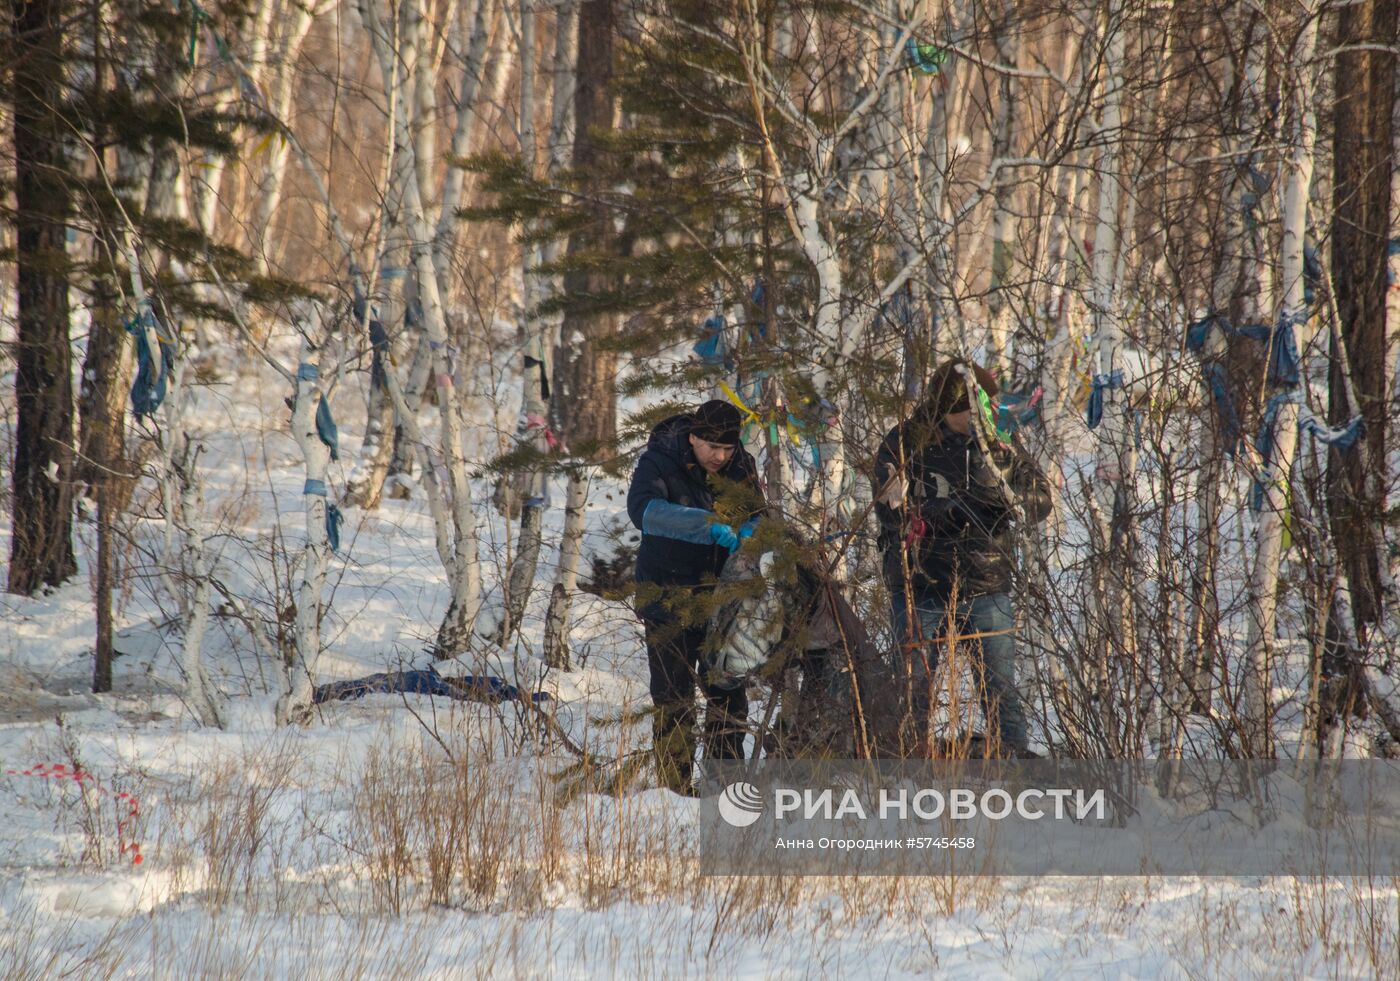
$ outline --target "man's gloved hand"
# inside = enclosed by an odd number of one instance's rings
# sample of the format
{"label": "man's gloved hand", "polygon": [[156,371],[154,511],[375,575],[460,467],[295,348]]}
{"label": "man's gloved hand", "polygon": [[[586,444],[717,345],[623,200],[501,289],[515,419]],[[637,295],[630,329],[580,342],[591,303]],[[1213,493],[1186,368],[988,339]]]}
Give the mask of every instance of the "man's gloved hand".
{"label": "man's gloved hand", "polygon": [[737,536],[740,541],[746,540],[753,535],[757,527],[759,520],[756,516],[748,520],[738,529]]}
{"label": "man's gloved hand", "polygon": [[740,547],[740,538],[733,528],[726,524],[717,523],[710,526],[710,536],[713,543],[723,546],[732,553]]}

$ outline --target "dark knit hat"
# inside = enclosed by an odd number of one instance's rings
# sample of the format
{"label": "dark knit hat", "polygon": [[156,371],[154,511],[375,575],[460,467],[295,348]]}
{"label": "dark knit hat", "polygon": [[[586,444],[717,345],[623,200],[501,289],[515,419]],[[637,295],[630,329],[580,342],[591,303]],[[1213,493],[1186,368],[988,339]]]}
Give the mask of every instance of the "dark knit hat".
{"label": "dark knit hat", "polygon": [[741,416],[737,408],[727,401],[721,400],[710,400],[700,406],[693,415],[691,434],[700,439],[717,444],[736,445],[740,442]]}
{"label": "dark knit hat", "polygon": [[979,386],[993,399],[998,395],[999,387],[992,373],[978,365],[959,359],[951,359],[941,364],[934,372],[926,389],[926,395],[921,414],[926,416],[930,421],[936,421],[946,415],[966,411],[971,407],[962,368],[970,365]]}

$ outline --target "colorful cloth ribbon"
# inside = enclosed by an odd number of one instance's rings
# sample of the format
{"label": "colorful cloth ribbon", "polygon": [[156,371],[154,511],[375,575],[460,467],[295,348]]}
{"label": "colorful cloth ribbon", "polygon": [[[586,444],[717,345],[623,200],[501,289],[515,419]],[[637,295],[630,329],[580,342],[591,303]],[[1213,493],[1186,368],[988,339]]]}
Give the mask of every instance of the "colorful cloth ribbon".
{"label": "colorful cloth ribbon", "polygon": [[1091,389],[1087,409],[1087,421],[1090,429],[1095,429],[1102,422],[1104,395],[1104,391],[1108,389],[1122,389],[1124,385],[1124,378],[1121,369],[1116,369],[1109,374],[1093,374],[1091,381]]}
{"label": "colorful cloth ribbon", "polygon": [[[161,334],[160,324],[148,299],[142,303],[140,313],[127,322],[125,330],[135,338],[137,349],[137,371],[131,390],[131,399],[134,413],[137,419],[152,415],[159,409],[167,393],[167,381],[176,353],[173,339]],[[156,370],[153,354],[147,340],[147,328],[156,334],[161,358],[160,370]]]}

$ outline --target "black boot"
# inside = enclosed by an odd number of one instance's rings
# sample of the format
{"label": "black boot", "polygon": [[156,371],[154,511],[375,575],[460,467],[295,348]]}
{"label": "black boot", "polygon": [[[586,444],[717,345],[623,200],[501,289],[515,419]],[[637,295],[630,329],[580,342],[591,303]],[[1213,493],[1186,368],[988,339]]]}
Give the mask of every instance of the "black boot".
{"label": "black boot", "polygon": [[694,796],[691,780],[696,746],[694,731],[694,708],[658,706],[653,717],[653,751],[659,784],[682,796]]}

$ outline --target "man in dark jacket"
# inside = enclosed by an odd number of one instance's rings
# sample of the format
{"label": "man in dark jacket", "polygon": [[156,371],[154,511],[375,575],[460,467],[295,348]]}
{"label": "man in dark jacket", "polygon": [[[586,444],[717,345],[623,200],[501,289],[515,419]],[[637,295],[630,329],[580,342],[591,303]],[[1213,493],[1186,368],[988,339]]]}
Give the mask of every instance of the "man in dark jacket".
{"label": "man in dark jacket", "polygon": [[708,616],[702,596],[711,590],[729,555],[750,535],[764,504],[754,459],[740,444],[741,416],[727,401],[711,400],[692,413],[671,417],[656,426],[635,469],[627,498],[628,515],[643,534],[637,557],[636,572],[649,660],[651,696],[654,704],[653,735],[658,774],[663,784],[678,793],[691,795],[691,773],[695,750],[695,687],[699,682],[706,695],[705,750],[710,759],[741,759],[748,706],[744,688],[726,689],[701,683],[698,675]]}
{"label": "man in dark jacket", "polygon": [[[891,594],[895,631],[912,680],[912,714],[922,738],[928,730],[932,681],[938,662],[940,640],[948,636],[979,635],[958,645],[973,651],[982,676],[977,679],[989,731],[997,732],[1003,753],[1029,754],[1025,713],[1015,686],[1014,614],[1011,599],[1015,520],[1019,514],[1031,522],[1044,521],[1051,509],[1050,491],[1044,476],[1024,452],[997,440],[989,409],[998,389],[990,372],[957,359],[941,364],[931,378],[923,404],[884,438],[876,462],[876,512],[880,522],[884,577]],[[987,460],[972,426],[981,425],[994,459]]]}

